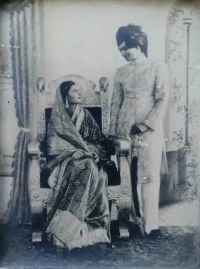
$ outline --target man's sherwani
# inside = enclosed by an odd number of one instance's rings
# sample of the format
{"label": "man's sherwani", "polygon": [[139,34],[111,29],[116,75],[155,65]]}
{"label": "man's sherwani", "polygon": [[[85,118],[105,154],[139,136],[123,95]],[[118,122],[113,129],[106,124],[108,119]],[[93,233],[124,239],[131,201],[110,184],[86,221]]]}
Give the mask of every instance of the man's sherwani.
{"label": "man's sherwani", "polygon": [[132,126],[138,123],[144,123],[149,127],[148,131],[142,134],[143,141],[147,146],[140,146],[138,152],[138,183],[148,183],[153,182],[156,177],[160,176],[161,160],[165,141],[164,141],[163,118],[165,114],[168,103],[169,95],[169,74],[167,65],[156,60],[152,60],[148,59],[143,56],[139,64],[135,63],[130,63],[118,69],[115,76],[113,94],[111,106],[111,118],[109,134],[112,135],[117,135],[130,138]]}

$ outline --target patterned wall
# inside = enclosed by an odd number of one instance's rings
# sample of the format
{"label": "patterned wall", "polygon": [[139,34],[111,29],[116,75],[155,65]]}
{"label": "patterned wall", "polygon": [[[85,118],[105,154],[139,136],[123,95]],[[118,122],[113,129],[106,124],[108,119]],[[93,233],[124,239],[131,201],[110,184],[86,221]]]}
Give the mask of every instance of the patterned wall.
{"label": "patterned wall", "polygon": [[167,150],[169,151],[176,150],[184,146],[185,138],[185,119],[187,111],[186,104],[187,78],[186,74],[187,64],[187,25],[183,24],[187,21],[191,23],[189,32],[189,80],[188,84],[189,104],[189,108],[188,112],[189,116],[189,141],[191,145],[196,147],[200,142],[198,138],[200,134],[200,90],[200,39],[199,35],[200,19],[200,1],[178,0],[170,10],[168,20],[166,46],[166,60],[169,65],[170,71],[171,93],[169,114],[168,117],[169,121]]}
{"label": "patterned wall", "polygon": [[200,25],[200,1],[196,0],[177,0],[174,4],[169,12],[167,28],[166,45],[166,62],[169,64],[170,74],[171,94],[170,99],[168,117],[168,136],[167,145],[168,157],[170,164],[170,175],[175,185],[175,191],[179,199],[182,195],[188,199],[193,199],[198,193],[199,173],[200,167],[199,163],[200,129],[200,45],[199,29]]}

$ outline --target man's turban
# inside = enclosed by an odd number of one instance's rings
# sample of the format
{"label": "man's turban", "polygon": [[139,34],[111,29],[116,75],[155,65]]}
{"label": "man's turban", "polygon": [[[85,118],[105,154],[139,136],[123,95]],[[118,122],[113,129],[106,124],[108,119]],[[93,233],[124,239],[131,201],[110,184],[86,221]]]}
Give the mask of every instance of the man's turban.
{"label": "man's turban", "polygon": [[124,42],[126,47],[129,48],[136,48],[139,46],[141,50],[146,56],[147,58],[147,53],[148,41],[147,36],[141,29],[142,27],[137,25],[133,25],[129,24],[128,26],[124,26],[119,28],[116,34],[116,38],[118,47]]}

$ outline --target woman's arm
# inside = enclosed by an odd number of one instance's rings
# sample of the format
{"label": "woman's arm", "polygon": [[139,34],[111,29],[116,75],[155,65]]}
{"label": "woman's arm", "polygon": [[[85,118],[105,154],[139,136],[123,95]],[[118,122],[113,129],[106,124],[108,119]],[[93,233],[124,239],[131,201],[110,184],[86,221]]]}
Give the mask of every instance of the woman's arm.
{"label": "woman's arm", "polygon": [[116,135],[117,125],[119,113],[123,100],[123,92],[122,87],[119,81],[119,70],[117,70],[116,74],[115,74],[113,90],[112,100],[111,105],[110,122],[109,135]]}
{"label": "woman's arm", "polygon": [[91,152],[97,154],[101,159],[104,155],[104,159],[108,154],[107,149],[107,139],[103,133],[101,131],[97,123],[92,116],[89,111],[85,109],[85,122],[84,122],[80,131],[81,134],[83,138],[87,144]]}

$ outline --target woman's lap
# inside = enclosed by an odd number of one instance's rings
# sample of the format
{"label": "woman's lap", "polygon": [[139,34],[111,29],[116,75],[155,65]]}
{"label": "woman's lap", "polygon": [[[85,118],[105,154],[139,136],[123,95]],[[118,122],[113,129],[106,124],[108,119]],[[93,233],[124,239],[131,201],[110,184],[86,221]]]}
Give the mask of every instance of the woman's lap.
{"label": "woman's lap", "polygon": [[[106,178],[105,180],[101,178],[97,167],[93,160],[89,158],[84,158],[86,159],[71,160],[68,164],[65,170],[61,184],[52,207],[53,216],[49,226],[55,227],[55,221],[59,227],[63,225],[63,219],[66,227],[66,233],[70,223],[71,217],[67,219],[66,216],[74,216],[74,218],[80,221],[80,228],[82,225],[87,227],[87,216],[90,215],[91,217],[88,223],[91,231],[94,229],[90,227],[98,227],[101,229],[106,230],[108,223],[108,202],[106,196]],[[48,228],[50,233],[56,234],[52,231],[54,230]],[[57,223],[58,215],[57,217],[58,211],[60,221]],[[95,220],[96,217],[100,220]]]}

